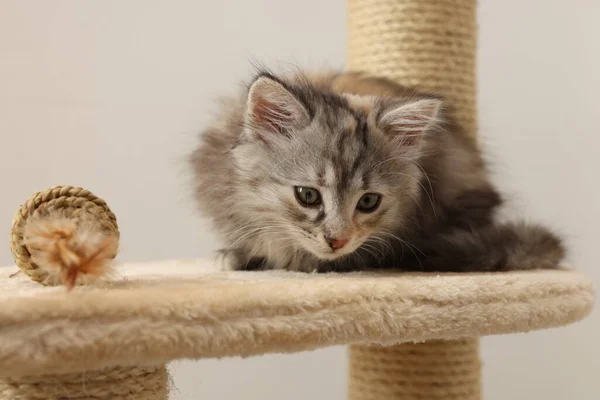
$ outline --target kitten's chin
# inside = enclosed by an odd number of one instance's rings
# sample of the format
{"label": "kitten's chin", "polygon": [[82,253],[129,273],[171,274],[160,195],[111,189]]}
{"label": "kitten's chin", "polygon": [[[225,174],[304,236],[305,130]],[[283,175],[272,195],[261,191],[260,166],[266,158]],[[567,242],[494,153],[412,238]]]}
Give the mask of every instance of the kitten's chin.
{"label": "kitten's chin", "polygon": [[305,241],[301,241],[300,244],[303,249],[314,257],[320,260],[327,261],[331,261],[335,260],[340,259],[353,253],[359,248],[362,243],[358,243],[358,244],[353,241],[342,248],[335,250],[331,250],[328,245],[319,243],[317,246],[314,242]]}
{"label": "kitten's chin", "polygon": [[312,255],[319,259],[327,261],[331,261],[339,259],[344,257],[356,251],[356,249],[340,249],[335,251],[327,250],[329,251],[316,251],[308,250]]}
{"label": "kitten's chin", "polygon": [[316,253],[312,252],[313,255],[322,260],[329,261],[335,260],[340,258],[346,255],[347,253],[332,252],[326,253]]}

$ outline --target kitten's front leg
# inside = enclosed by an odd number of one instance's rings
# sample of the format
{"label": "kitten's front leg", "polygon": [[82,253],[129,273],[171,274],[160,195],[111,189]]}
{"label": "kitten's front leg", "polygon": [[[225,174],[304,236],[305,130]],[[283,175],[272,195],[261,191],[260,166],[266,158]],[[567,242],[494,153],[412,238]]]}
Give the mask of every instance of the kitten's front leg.
{"label": "kitten's front leg", "polygon": [[246,262],[239,263],[236,269],[243,271],[259,271],[271,269],[266,259],[262,257],[253,257],[246,260]]}
{"label": "kitten's front leg", "polygon": [[258,271],[271,269],[266,258],[262,257],[249,257],[246,252],[240,249],[236,249],[234,250],[222,250],[221,252],[224,258],[224,265],[226,270],[249,271]]}
{"label": "kitten's front leg", "polygon": [[380,269],[389,267],[393,260],[387,252],[383,248],[377,259],[371,251],[371,253],[362,248],[358,248],[355,252],[336,260],[328,261],[319,261],[316,267],[317,272],[323,273],[334,272],[353,272]]}

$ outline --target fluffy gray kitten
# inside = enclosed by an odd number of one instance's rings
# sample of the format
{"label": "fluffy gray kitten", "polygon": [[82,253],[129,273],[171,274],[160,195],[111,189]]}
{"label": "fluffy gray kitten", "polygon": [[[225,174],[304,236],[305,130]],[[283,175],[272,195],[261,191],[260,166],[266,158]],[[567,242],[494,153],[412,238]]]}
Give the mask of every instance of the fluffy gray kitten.
{"label": "fluffy gray kitten", "polygon": [[424,271],[493,271],[557,267],[565,254],[560,239],[544,227],[523,223],[500,223],[493,216],[502,199],[490,181],[480,151],[474,142],[466,137],[453,120],[451,106],[438,96],[420,92],[385,79],[355,73],[279,76],[261,71],[241,96],[223,105],[222,112],[202,135],[202,142],[192,156],[200,210],[210,218],[225,240],[225,253],[232,257],[234,269],[285,269],[299,271],[342,271],[384,268]]}

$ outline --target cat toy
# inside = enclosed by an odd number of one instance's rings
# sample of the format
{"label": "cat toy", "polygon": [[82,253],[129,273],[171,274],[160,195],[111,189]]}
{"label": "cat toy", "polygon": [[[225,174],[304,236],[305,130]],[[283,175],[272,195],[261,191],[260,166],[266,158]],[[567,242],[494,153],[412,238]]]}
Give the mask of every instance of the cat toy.
{"label": "cat toy", "polygon": [[112,272],[114,259],[118,253],[119,233],[116,217],[104,201],[85,189],[69,186],[57,186],[34,194],[22,205],[13,219],[11,235],[11,250],[15,261],[20,270],[32,279],[45,285],[64,285],[69,291],[77,284],[84,284],[108,275]]}

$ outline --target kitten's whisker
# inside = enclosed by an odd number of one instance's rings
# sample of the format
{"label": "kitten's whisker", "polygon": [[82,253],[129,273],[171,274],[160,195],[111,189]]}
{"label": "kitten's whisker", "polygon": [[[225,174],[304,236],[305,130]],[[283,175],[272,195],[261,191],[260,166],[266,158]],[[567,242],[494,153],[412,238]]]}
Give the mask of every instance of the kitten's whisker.
{"label": "kitten's whisker", "polygon": [[413,248],[420,252],[423,256],[426,256],[424,252],[423,252],[418,248],[410,243],[391,233],[382,231],[383,232],[377,232],[376,235],[380,235],[378,234],[385,235],[391,237],[396,240],[408,246],[409,247]]}
{"label": "kitten's whisker", "polygon": [[369,254],[374,260],[375,262],[379,262],[379,260],[376,254],[368,248],[367,247],[363,247],[363,250]]}
{"label": "kitten's whisker", "polygon": [[226,239],[230,239],[249,229],[252,229],[260,225],[256,223],[252,223],[254,224],[246,224],[242,226],[234,231],[226,235],[225,236]]}
{"label": "kitten's whisker", "polygon": [[[406,194],[408,194],[415,203],[416,205],[419,209],[424,218],[425,218],[425,213],[420,203],[413,195],[410,191],[403,188],[402,188]],[[435,216],[435,209],[433,209],[434,214]]]}
{"label": "kitten's whisker", "polygon": [[366,263],[364,259],[358,250],[358,248],[356,252],[355,250],[355,255],[361,259],[362,266],[363,265],[366,269]]}
{"label": "kitten's whisker", "polygon": [[[373,255],[376,261],[381,265],[384,261],[385,255],[381,250],[367,243],[363,243],[364,249],[366,251]],[[370,251],[373,250],[373,252]]]}
{"label": "kitten's whisker", "polygon": [[430,195],[426,188],[424,186],[419,180],[412,176],[408,174],[399,172],[391,172],[386,174],[387,175],[398,175],[405,176],[415,181],[423,190],[427,196],[429,200],[431,207],[435,217],[437,218],[436,210],[433,199],[432,194]]}
{"label": "kitten's whisker", "polygon": [[278,225],[279,224],[265,221],[252,221],[250,222],[245,224],[235,230],[227,235],[226,234],[226,238],[230,238],[234,236],[244,230],[256,227],[260,227],[271,226],[276,224]]}
{"label": "kitten's whisker", "polygon": [[400,158],[404,159],[413,163],[420,168],[428,182],[432,198],[435,200],[433,188],[431,181],[426,171],[422,165],[415,160],[412,159],[407,157],[401,156],[397,156]]}
{"label": "kitten's whisker", "polygon": [[253,228],[248,231],[242,233],[228,248],[229,249],[235,247],[238,243],[242,241],[247,240],[262,233],[264,234],[271,233],[281,234],[285,234],[285,231],[282,226],[275,225],[271,227],[267,226],[262,226],[255,228]]}
{"label": "kitten's whisker", "polygon": [[391,252],[394,260],[395,258],[395,252],[393,246],[386,240],[382,238],[375,236],[374,236],[369,239],[371,239],[376,242],[376,243],[381,244],[388,248]]}
{"label": "kitten's whisker", "polygon": [[389,236],[398,241],[402,244],[408,247],[408,249],[412,252],[415,257],[415,258],[422,270],[424,270],[424,267],[420,259],[417,255],[415,251],[416,250],[424,257],[426,257],[425,253],[423,253],[420,249],[406,241],[393,234],[386,232],[378,232],[378,234],[381,234]]}
{"label": "kitten's whisker", "polygon": [[[239,232],[235,235],[236,239],[234,240],[233,244],[236,244],[241,241],[256,234],[258,234],[262,232],[267,233],[270,229],[271,228],[267,228],[260,226],[262,227],[250,227],[243,231]],[[233,235],[230,239],[234,239]]]}
{"label": "kitten's whisker", "polygon": [[[433,205],[435,201],[435,196],[432,183],[430,179],[428,174],[425,169],[420,163],[415,160],[408,157],[403,156],[399,155],[395,155],[386,159],[375,165],[376,166],[371,169],[375,169],[380,166],[388,162],[400,159],[408,161],[416,165],[422,172],[424,176],[428,183],[429,191],[423,186],[419,180],[407,174],[403,175],[408,176],[418,182],[423,189],[427,194],[432,204],[432,209],[435,216],[436,211]],[[385,175],[391,174],[395,174],[393,173],[389,173]]]}

